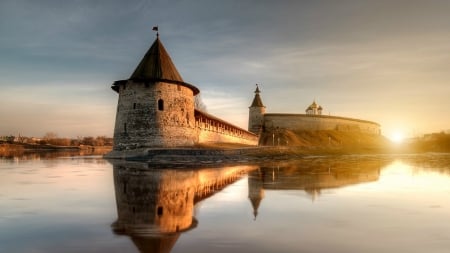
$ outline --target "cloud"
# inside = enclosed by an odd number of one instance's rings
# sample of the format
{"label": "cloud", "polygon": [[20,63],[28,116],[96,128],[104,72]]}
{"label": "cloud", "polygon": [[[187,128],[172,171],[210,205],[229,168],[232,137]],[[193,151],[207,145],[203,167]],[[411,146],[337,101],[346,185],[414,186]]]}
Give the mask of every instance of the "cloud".
{"label": "cloud", "polygon": [[80,129],[111,131],[117,97],[108,87],[114,80],[125,79],[130,75],[156,36],[151,30],[152,25],[159,25],[161,38],[184,79],[200,88],[205,102],[212,113],[242,126],[246,125],[248,105],[251,101],[255,82],[261,84],[263,101],[270,112],[302,113],[314,98],[333,114],[371,119],[386,125],[394,118],[404,116],[407,111],[417,113],[416,117],[408,116],[411,125],[433,122],[433,128],[450,124],[438,115],[447,112],[450,105],[445,96],[449,94],[450,36],[448,32],[450,2],[446,1],[286,1],[176,1],[74,1],[66,2],[46,0],[42,1],[6,0],[0,2],[0,69],[2,94],[10,95],[1,101],[0,117],[6,116],[10,120],[0,122],[0,134],[11,131],[20,126],[36,133],[44,131],[46,124],[38,127],[36,122],[44,122],[73,135]]}

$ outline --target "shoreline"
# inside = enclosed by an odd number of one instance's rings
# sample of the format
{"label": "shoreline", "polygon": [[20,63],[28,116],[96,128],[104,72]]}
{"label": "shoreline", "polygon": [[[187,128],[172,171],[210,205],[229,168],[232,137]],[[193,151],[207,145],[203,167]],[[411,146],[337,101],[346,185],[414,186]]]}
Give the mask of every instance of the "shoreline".
{"label": "shoreline", "polygon": [[17,143],[0,143],[0,151],[12,151],[23,150],[27,151],[32,150],[45,150],[43,151],[50,150],[76,150],[97,149],[107,149],[112,150],[112,146],[91,146],[87,145],[73,146],[61,146],[46,144],[45,145],[39,144]]}
{"label": "shoreline", "polygon": [[418,150],[405,146],[376,147],[349,146],[340,148],[325,145],[321,146],[308,147],[290,146],[250,146],[228,145],[203,145],[191,147],[161,148],[147,148],[119,151],[114,151],[111,147],[105,146],[96,147],[88,146],[65,147],[61,146],[39,145],[27,145],[33,148],[25,148],[25,145],[11,144],[0,144],[0,157],[8,157],[23,156],[35,154],[41,154],[40,156],[47,154],[54,154],[49,156],[53,158],[61,154],[73,156],[74,155],[100,155],[105,159],[109,161],[132,161],[146,163],[151,167],[169,167],[176,168],[198,166],[206,165],[223,166],[235,164],[256,163],[264,163],[274,161],[296,160],[308,157],[327,157],[353,155],[406,155],[415,154],[438,153],[446,154],[450,153],[449,151],[441,151],[441,152]]}
{"label": "shoreline", "polygon": [[43,145],[37,144],[15,143],[0,143],[0,157],[18,156],[25,155],[33,154],[58,153],[70,153],[83,155],[86,154],[93,154],[104,155],[112,150],[112,146],[65,146]]}
{"label": "shoreline", "polygon": [[[232,148],[223,149],[219,148],[152,148],[121,151],[112,151],[102,157],[106,159],[114,161],[128,161],[143,162],[157,166],[184,166],[213,164],[217,165],[222,164],[237,164],[289,160],[294,160],[314,156],[322,156],[326,157],[350,155],[389,155],[416,154],[423,154],[428,152],[420,152],[411,150],[388,148],[384,149],[364,148],[345,148],[340,149],[323,147],[319,148],[290,147],[284,146],[258,146],[256,147]],[[450,152],[441,152],[445,154]]]}

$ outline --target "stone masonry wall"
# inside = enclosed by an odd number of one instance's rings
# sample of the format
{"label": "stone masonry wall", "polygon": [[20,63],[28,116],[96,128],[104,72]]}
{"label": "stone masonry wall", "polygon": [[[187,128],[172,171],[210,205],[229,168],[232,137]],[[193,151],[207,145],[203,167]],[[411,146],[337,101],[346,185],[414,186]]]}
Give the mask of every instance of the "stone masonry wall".
{"label": "stone masonry wall", "polygon": [[321,130],[356,131],[371,134],[381,134],[380,125],[374,122],[356,119],[341,117],[321,115],[292,114],[291,114],[264,114],[264,131],[272,131],[278,127],[279,128],[293,130],[308,130],[312,131]]}
{"label": "stone masonry wall", "polygon": [[159,82],[149,82],[143,83],[128,81],[127,83],[120,86],[115,128],[114,133],[114,150],[134,149],[144,147],[164,147],[193,145],[198,139],[195,128],[194,107],[194,99],[192,90],[184,86],[174,84]]}
{"label": "stone masonry wall", "polygon": [[196,111],[196,123],[198,138],[198,143],[236,143],[248,145],[258,145],[258,136],[245,130],[230,124],[211,115],[202,112]]}
{"label": "stone masonry wall", "polygon": [[249,111],[248,130],[256,134],[259,134],[263,124],[265,109],[265,107],[251,107],[250,106]]}
{"label": "stone masonry wall", "polygon": [[257,145],[258,141],[257,137],[249,139],[242,138],[242,137],[229,134],[215,132],[204,129],[200,129],[199,132],[199,143],[236,143],[248,145]]}

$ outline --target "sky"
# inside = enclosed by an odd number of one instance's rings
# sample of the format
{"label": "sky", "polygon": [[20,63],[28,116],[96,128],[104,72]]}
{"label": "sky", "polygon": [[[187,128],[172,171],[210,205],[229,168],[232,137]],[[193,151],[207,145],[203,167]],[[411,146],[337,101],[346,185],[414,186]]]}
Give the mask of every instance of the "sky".
{"label": "sky", "polygon": [[256,83],[260,84],[261,96],[268,113],[303,113],[314,99],[324,108],[324,114],[363,119],[378,122],[385,136],[403,135],[412,136],[450,129],[450,0],[375,0],[305,1],[231,0],[223,1],[201,0],[94,1],[86,0],[61,1],[55,0],[1,0],[0,8],[0,135],[19,135],[42,137],[49,131],[61,137],[112,135],[118,96],[110,87],[115,80],[128,79],[156,37],[151,27],[158,25],[160,32],[160,38],[184,80],[198,87],[209,113],[246,129],[249,107],[253,98]]}

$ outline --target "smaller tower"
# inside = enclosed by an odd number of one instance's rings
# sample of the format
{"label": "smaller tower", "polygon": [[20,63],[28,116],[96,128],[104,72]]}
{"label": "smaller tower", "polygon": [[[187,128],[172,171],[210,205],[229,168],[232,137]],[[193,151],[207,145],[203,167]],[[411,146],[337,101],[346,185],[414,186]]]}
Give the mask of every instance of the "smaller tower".
{"label": "smaller tower", "polygon": [[259,134],[262,128],[264,115],[265,113],[266,108],[263,104],[260,95],[260,91],[257,83],[256,85],[255,96],[251,105],[249,108],[249,112],[248,131],[249,131],[255,134]]}

